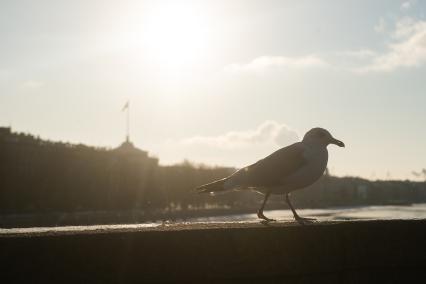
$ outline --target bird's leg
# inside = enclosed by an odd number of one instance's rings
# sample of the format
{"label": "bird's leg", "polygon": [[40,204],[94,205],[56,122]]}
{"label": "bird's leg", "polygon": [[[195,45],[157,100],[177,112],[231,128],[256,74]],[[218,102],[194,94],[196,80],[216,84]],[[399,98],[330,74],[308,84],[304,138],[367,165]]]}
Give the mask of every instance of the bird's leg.
{"label": "bird's leg", "polygon": [[310,218],[304,218],[299,216],[292,205],[289,198],[289,193],[287,193],[286,196],[286,201],[293,213],[295,219],[299,224],[304,225],[305,223],[303,222],[308,222],[313,221],[316,219]]}
{"label": "bird's leg", "polygon": [[267,201],[269,197],[270,193],[269,190],[265,195],[264,201],[263,202],[260,208],[257,213],[258,218],[263,219],[268,222],[271,221],[276,221],[273,219],[267,218],[263,213],[264,208]]}

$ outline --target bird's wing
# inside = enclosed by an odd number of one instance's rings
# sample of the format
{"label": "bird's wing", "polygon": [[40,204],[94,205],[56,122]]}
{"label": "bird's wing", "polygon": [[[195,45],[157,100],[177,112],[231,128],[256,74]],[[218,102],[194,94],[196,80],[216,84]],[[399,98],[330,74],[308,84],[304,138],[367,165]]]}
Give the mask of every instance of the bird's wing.
{"label": "bird's wing", "polygon": [[280,186],[281,180],[295,172],[305,165],[306,161],[303,155],[305,148],[303,144],[299,142],[278,150],[265,158],[257,162],[234,173],[230,178],[234,187],[267,187]]}

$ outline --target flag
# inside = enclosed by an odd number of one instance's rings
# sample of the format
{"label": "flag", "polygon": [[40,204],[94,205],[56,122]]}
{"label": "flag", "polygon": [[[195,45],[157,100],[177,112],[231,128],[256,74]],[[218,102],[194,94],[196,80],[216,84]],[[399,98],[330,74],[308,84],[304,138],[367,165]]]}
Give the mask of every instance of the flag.
{"label": "flag", "polygon": [[129,108],[129,102],[128,100],[124,106],[123,105],[122,111],[124,111]]}

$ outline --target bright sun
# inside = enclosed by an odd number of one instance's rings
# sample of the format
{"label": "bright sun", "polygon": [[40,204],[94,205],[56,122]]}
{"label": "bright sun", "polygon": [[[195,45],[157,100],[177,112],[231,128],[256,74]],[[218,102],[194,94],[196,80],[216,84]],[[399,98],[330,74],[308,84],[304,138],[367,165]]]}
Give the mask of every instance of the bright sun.
{"label": "bright sun", "polygon": [[188,68],[201,61],[206,57],[208,47],[207,24],[205,17],[194,6],[170,3],[166,5],[161,5],[154,8],[150,12],[144,28],[144,46],[148,56],[152,60],[162,69],[166,69],[169,71],[176,71]]}

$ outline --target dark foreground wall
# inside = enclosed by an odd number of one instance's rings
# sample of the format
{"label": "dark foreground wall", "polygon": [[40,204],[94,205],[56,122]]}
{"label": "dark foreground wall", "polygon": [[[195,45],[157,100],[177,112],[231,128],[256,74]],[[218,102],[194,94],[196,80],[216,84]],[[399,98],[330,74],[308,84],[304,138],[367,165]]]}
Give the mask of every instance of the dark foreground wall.
{"label": "dark foreground wall", "polygon": [[324,223],[302,226],[286,223],[278,223],[268,226],[252,223],[179,225],[161,226],[156,228],[107,232],[82,232],[0,235],[0,266],[2,283],[20,282],[33,283],[89,283],[168,282],[269,283],[319,283],[400,283],[404,282],[425,283],[426,277],[426,221],[422,220],[407,221],[375,221]]}

